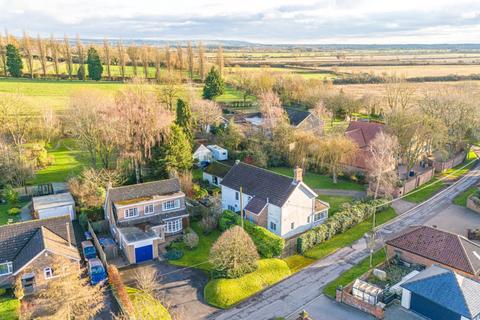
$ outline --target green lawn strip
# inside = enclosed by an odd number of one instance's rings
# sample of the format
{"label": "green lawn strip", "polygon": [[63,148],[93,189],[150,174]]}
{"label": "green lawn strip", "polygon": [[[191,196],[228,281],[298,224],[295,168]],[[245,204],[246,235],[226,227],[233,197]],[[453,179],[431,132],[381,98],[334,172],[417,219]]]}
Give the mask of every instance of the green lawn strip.
{"label": "green lawn strip", "polygon": [[221,232],[217,230],[212,231],[210,234],[206,235],[203,232],[198,222],[193,222],[191,225],[192,229],[196,232],[199,237],[199,242],[198,246],[194,249],[190,249],[185,246],[183,242],[176,242],[172,244],[172,247],[183,251],[184,254],[181,259],[177,260],[170,260],[169,263],[180,266],[189,267],[194,267],[206,271],[210,271],[212,267],[210,263],[203,263],[208,261],[209,252],[211,247],[216,240],[220,236]]}
{"label": "green lawn strip", "polygon": [[[477,155],[476,154],[473,150],[470,150],[464,162],[454,167],[447,170],[440,174],[441,177],[445,177],[448,176],[448,179],[456,179],[464,175],[477,163],[472,160],[478,159]],[[466,166],[463,168],[461,167]]]}
{"label": "green lawn strip", "polygon": [[27,183],[33,185],[55,182],[64,182],[71,176],[78,174],[84,167],[88,165],[88,160],[85,155],[76,145],[71,138],[61,140],[57,143],[53,143],[47,150],[49,155],[53,156],[53,164],[36,172],[35,178]]}
{"label": "green lawn strip", "polygon": [[476,186],[472,186],[458,195],[454,198],[453,203],[460,206],[466,207],[467,203],[468,197],[474,193],[479,188]]}
{"label": "green lawn strip", "polygon": [[[321,259],[344,247],[348,246],[357,240],[363,237],[365,233],[372,229],[372,219],[369,219],[360,223],[343,233],[341,233],[305,252],[304,255],[305,257],[317,260]],[[386,222],[396,217],[395,210],[390,207],[376,214],[376,224],[377,226]]]}
{"label": "green lawn strip", "polygon": [[[227,86],[226,85],[224,94],[221,95],[215,98],[216,103],[217,102],[221,102],[225,103],[237,101],[243,101],[243,93],[229,86]],[[251,102],[256,100],[256,96],[248,95],[246,99],[247,102]]]}
{"label": "green lawn strip", "polygon": [[286,262],[289,267],[292,274],[297,272],[301,270],[316,261],[315,260],[301,255],[297,254],[281,259]]}
{"label": "green lawn strip", "polygon": [[[8,220],[9,219],[13,219],[15,223],[16,222],[20,221],[20,216],[19,214],[14,216],[12,216],[8,214],[8,210],[13,207],[8,203],[3,203],[5,204],[0,204],[0,225],[2,225],[7,224]],[[21,208],[27,204],[29,202],[19,202],[16,206],[16,207]]]}
{"label": "green lawn strip", "polygon": [[19,300],[13,297],[6,295],[2,295],[4,296],[0,296],[0,319],[5,320],[15,320],[19,319],[20,300],[19,302]]}
{"label": "green lawn strip", "polygon": [[402,199],[411,202],[418,203],[422,202],[428,199],[443,188],[444,188],[445,184],[444,182],[435,177],[426,184],[421,186],[416,189],[412,191],[405,197]]}
{"label": "green lawn strip", "polygon": [[354,200],[353,197],[349,196],[341,196],[325,195],[321,195],[317,198],[319,199],[326,202],[330,204],[329,214],[330,216],[334,214],[342,209],[342,204],[351,202]]}
{"label": "green lawn strip", "polygon": [[152,319],[167,320],[171,320],[171,317],[167,310],[161,303],[161,302],[150,295],[143,292],[137,289],[129,287],[126,287],[126,290],[131,300],[135,310],[135,314],[138,319]]}
{"label": "green lawn strip", "polygon": [[240,302],[287,277],[291,274],[289,267],[286,262],[279,259],[261,259],[259,263],[258,269],[253,272],[236,279],[214,279],[208,282],[204,289],[204,296],[207,302],[212,305],[221,308],[228,308]]}
{"label": "green lawn strip", "polygon": [[[338,180],[338,183],[333,183],[332,178],[328,176],[309,172],[304,173],[304,181],[310,188],[319,189],[334,189],[353,190],[362,191],[365,189],[363,185],[354,182],[341,179]],[[285,167],[273,167],[268,169],[277,173],[292,177],[293,175],[293,169]]]}
{"label": "green lawn strip", "polygon": [[[323,292],[328,296],[335,299],[336,291],[337,286],[343,286],[347,285],[365,273],[370,270],[370,266],[369,261],[370,257],[367,257],[358,264],[348,270],[344,272],[337,278],[325,286]],[[372,265],[375,266],[386,260],[386,254],[383,248],[373,253]]]}

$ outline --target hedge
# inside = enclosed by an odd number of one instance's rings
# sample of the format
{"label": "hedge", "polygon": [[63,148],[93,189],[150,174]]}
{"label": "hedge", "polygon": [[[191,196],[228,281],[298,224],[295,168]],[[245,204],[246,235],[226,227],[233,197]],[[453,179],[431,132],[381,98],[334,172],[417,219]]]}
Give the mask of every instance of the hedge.
{"label": "hedge", "polygon": [[326,222],[304,233],[299,237],[297,239],[297,251],[302,254],[306,251],[330,238],[338,233],[342,233],[361,222],[372,216],[374,212],[378,212],[385,209],[384,200],[373,200],[366,202],[358,202],[351,204],[346,204],[343,210],[328,218]]}
{"label": "hedge", "polygon": [[[285,245],[285,240],[266,229],[247,220],[244,220],[244,229],[251,237],[261,257],[266,258],[270,258],[280,256]],[[241,225],[241,217],[232,211],[225,210],[220,218],[219,225],[220,230],[223,231],[235,225]]]}

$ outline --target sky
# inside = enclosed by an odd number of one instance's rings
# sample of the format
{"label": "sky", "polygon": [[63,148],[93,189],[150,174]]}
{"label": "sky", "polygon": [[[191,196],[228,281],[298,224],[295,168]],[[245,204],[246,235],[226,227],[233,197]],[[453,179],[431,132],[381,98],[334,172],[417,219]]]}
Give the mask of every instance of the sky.
{"label": "sky", "polygon": [[7,28],[9,32],[19,35],[24,30],[33,35],[62,37],[66,34],[73,37],[77,34],[84,38],[187,40],[238,40],[269,44],[289,43],[294,44],[393,44],[416,43],[428,44],[445,43],[480,43],[480,0],[235,0],[129,0],[0,0],[0,28]]}

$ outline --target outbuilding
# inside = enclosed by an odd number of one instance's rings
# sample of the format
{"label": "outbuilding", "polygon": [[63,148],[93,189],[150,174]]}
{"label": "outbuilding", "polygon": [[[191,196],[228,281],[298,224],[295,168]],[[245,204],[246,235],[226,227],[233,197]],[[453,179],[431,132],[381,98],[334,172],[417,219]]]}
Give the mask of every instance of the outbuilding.
{"label": "outbuilding", "polygon": [[33,203],[34,217],[40,219],[69,215],[71,220],[75,220],[75,204],[74,200],[72,196],[69,192],[64,192],[66,193],[61,193],[37,197],[33,197],[32,201]]}

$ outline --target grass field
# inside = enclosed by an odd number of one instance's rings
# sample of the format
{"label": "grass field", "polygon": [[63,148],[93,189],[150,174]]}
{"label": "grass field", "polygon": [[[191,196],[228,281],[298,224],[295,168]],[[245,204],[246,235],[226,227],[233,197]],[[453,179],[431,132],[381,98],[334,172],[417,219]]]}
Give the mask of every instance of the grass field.
{"label": "grass field", "polygon": [[[13,207],[8,203],[4,203],[6,204],[0,204],[0,225],[2,225],[7,224],[7,223],[9,219],[13,219],[14,223],[20,221],[20,215],[18,215],[12,216],[8,214],[8,210]],[[19,202],[16,207],[20,208],[26,205],[29,202]]]}
{"label": "grass field", "polygon": [[478,187],[476,186],[472,186],[463,192],[458,195],[454,198],[453,203],[460,206],[466,207],[467,203],[468,197],[473,194],[478,190]]}
{"label": "grass field", "polygon": [[[339,179],[337,184],[333,183],[331,176],[322,175],[310,172],[306,172],[304,175],[304,181],[310,188],[319,189],[334,189],[353,190],[362,191],[366,188],[363,185],[350,181]],[[273,167],[268,169],[270,170],[287,176],[293,177],[293,169],[285,167]]]}
{"label": "grass field", "polygon": [[20,303],[18,299],[5,295],[1,296],[0,297],[0,319],[5,320],[15,320],[19,319],[19,313]]}
{"label": "grass field", "polygon": [[316,261],[315,259],[308,258],[304,256],[297,254],[295,255],[289,256],[283,259],[287,264],[292,274],[297,272],[301,270]]}
{"label": "grass field", "polygon": [[344,203],[349,203],[353,201],[353,197],[347,196],[336,196],[320,195],[318,198],[323,201],[327,202],[330,206],[329,213],[330,216],[341,210],[341,208]]}

